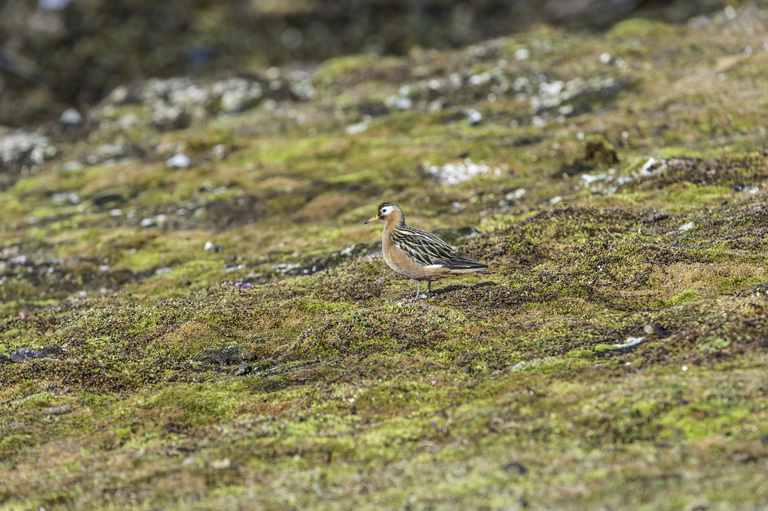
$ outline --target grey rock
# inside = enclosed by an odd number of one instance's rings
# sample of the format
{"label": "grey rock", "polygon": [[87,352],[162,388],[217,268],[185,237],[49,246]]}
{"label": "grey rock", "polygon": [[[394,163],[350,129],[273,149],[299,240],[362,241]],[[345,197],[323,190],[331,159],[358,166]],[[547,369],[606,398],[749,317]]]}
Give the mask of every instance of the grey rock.
{"label": "grey rock", "polygon": [[83,122],[83,117],[77,109],[73,108],[69,108],[63,112],[60,117],[60,122],[66,126],[70,126],[71,127],[79,125]]}
{"label": "grey rock", "polygon": [[512,461],[504,465],[504,470],[508,473],[519,475],[523,475],[527,473],[528,469],[521,463],[516,461]]}
{"label": "grey rock", "polygon": [[253,354],[248,350],[239,346],[229,346],[221,348],[213,348],[207,349],[195,356],[192,360],[213,365],[229,365],[240,364],[245,361],[249,361],[253,359]]}
{"label": "grey rock", "polygon": [[251,367],[246,363],[244,362],[239,365],[237,369],[235,370],[234,375],[237,376],[245,375],[251,372]]}
{"label": "grey rock", "polygon": [[18,363],[24,362],[29,360],[45,358],[57,358],[53,355],[50,355],[45,353],[27,348],[18,348],[11,353],[11,361]]}
{"label": "grey rock", "polygon": [[71,412],[71,407],[68,405],[63,405],[63,406],[44,408],[43,412],[50,415],[59,415],[66,414]]}

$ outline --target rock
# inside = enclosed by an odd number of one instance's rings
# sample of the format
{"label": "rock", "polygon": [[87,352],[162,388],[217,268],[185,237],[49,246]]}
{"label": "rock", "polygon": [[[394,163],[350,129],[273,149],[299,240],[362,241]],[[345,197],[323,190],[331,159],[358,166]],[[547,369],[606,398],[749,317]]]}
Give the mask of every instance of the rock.
{"label": "rock", "polygon": [[527,473],[528,469],[521,463],[516,461],[512,461],[504,465],[503,469],[508,473],[518,475],[523,475]]}
{"label": "rock", "polygon": [[55,355],[51,355],[38,351],[27,348],[18,348],[12,352],[10,358],[12,362],[21,363],[29,360],[45,358],[56,358]]}
{"label": "rock", "polygon": [[93,198],[91,201],[94,206],[103,206],[107,204],[114,203],[123,203],[124,199],[122,195],[116,194],[104,194]]}
{"label": "rock", "polygon": [[223,247],[220,245],[215,244],[210,241],[207,241],[204,245],[203,249],[205,250],[203,251],[213,251],[218,253],[223,251]]}
{"label": "rock", "polygon": [[497,167],[492,167],[483,162],[475,163],[468,158],[463,161],[456,163],[448,163],[441,166],[433,165],[424,169],[424,173],[431,177],[441,184],[456,185],[480,175],[484,175],[491,174],[497,176],[501,176],[501,169]]}
{"label": "rock", "polygon": [[673,335],[672,332],[666,329],[657,322],[653,321],[644,327],[644,331],[649,334],[655,334],[662,338],[667,338]]}
{"label": "rock", "polygon": [[516,60],[527,60],[530,56],[530,50],[529,50],[525,48],[521,48],[519,49],[518,49],[514,52],[514,56]]}
{"label": "rock", "polygon": [[245,362],[244,362],[239,365],[237,369],[235,370],[234,375],[237,376],[245,375],[251,372],[251,367]]}
{"label": "rock", "polygon": [[151,123],[154,127],[161,131],[179,130],[189,127],[192,121],[192,116],[187,110],[180,106],[163,106],[156,109],[152,116]]}
{"label": "rock", "polygon": [[189,166],[191,162],[189,157],[182,153],[179,153],[171,157],[166,160],[166,164],[170,167],[177,168],[185,168]]}
{"label": "rock", "polygon": [[4,168],[8,168],[16,170],[21,167],[33,165],[40,165],[57,154],[57,149],[50,144],[48,138],[37,134],[19,131],[0,137],[0,169]]}
{"label": "rock", "polygon": [[77,109],[73,108],[69,108],[63,112],[60,117],[60,122],[64,125],[68,127],[74,127],[82,123],[83,117]]}
{"label": "rock", "polygon": [[663,211],[653,211],[646,216],[644,220],[647,223],[653,223],[664,220],[669,218],[669,214]]}
{"label": "rock", "polygon": [[253,359],[253,355],[250,351],[239,346],[229,346],[222,348],[212,348],[205,350],[194,357],[193,360],[214,365],[227,365],[240,364],[245,361],[249,361]]}
{"label": "rock", "polygon": [[225,459],[219,460],[215,460],[211,462],[211,467],[218,470],[230,468],[231,467],[231,463],[230,459],[226,458]]}
{"label": "rock", "polygon": [[233,78],[215,83],[210,91],[212,96],[219,99],[221,110],[226,113],[233,113],[243,111],[256,105],[263,96],[263,91],[261,85],[257,82],[250,82],[242,78]]}
{"label": "rock", "polygon": [[467,120],[469,124],[473,126],[478,125],[482,122],[483,118],[482,114],[475,110],[471,109],[467,111]]}
{"label": "rock", "polygon": [[63,405],[63,406],[44,408],[43,412],[49,415],[59,415],[66,414],[71,412],[71,407],[68,405]]}

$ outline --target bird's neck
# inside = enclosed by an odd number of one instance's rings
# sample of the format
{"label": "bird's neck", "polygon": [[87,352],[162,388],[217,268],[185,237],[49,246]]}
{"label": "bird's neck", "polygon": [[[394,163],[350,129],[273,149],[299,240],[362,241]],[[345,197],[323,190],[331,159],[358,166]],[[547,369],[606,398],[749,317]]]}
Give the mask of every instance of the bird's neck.
{"label": "bird's neck", "polygon": [[385,224],[383,234],[384,240],[397,228],[405,225],[404,217],[401,211],[396,209],[385,217]]}

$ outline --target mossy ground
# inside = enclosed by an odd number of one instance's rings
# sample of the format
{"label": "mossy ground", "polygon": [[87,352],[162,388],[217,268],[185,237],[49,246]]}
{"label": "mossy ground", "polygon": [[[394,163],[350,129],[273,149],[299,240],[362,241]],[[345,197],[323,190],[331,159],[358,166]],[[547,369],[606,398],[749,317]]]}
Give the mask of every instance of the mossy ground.
{"label": "mossy ground", "polygon": [[[402,59],[351,58],[321,65],[314,77],[319,96],[308,102],[286,100],[176,132],[105,130],[61,141],[70,155],[87,155],[94,143],[130,142],[142,155],[116,163],[70,166],[56,159],[0,193],[2,265],[0,355],[24,346],[54,353],[58,357],[0,365],[0,502],[4,509],[599,509],[761,509],[768,503],[768,409],[767,186],[763,92],[767,87],[764,11],[747,11],[734,18],[714,17],[705,25],[676,26],[630,20],[601,35],[572,34],[544,28],[457,52],[416,52]],[[305,264],[354,244],[374,242],[381,231],[362,225],[382,200],[398,200],[410,224],[430,230],[475,225],[480,235],[455,239],[463,252],[490,265],[490,271],[435,283],[430,298],[414,301],[415,283],[398,277],[379,259],[361,256],[309,276],[285,276],[276,264]],[[533,110],[527,100],[486,90],[467,77],[498,68],[511,77],[545,75],[548,81],[607,78],[615,85],[580,93],[557,108]],[[467,159],[500,169],[459,184],[439,184],[423,169]],[[456,72],[467,76],[466,85],[433,98],[418,84]],[[164,148],[180,144],[196,164],[186,169],[166,168]],[[409,84],[413,109],[400,112],[384,104]],[[472,126],[461,112],[470,107],[483,113],[483,122]],[[518,48],[531,48],[530,60],[514,60]],[[220,143],[229,149],[223,160],[210,152]],[[366,130],[349,135],[348,125],[367,122]],[[77,192],[78,204],[60,198],[63,192]],[[243,362],[251,372],[234,375]],[[221,250],[202,250],[207,241]]]}

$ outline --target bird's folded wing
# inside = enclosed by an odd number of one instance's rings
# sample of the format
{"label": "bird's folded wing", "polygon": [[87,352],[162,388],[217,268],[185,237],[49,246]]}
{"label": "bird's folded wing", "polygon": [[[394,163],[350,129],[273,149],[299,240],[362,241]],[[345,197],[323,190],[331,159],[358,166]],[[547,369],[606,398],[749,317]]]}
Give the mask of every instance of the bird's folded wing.
{"label": "bird's folded wing", "polygon": [[441,239],[431,233],[406,226],[396,230],[393,236],[393,241],[415,261],[423,265],[448,268],[454,271],[475,271],[487,269],[487,265],[483,264],[461,255]]}

